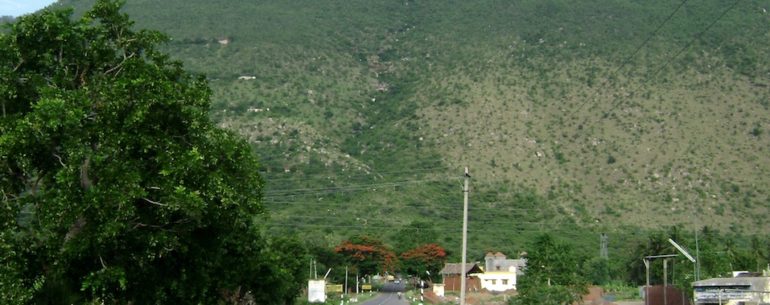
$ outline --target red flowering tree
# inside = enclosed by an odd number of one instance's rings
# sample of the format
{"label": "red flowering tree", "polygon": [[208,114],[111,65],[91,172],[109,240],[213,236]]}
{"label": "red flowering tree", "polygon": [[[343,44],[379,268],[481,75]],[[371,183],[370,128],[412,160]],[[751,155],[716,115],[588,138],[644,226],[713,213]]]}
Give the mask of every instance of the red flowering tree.
{"label": "red flowering tree", "polygon": [[382,273],[393,273],[397,260],[396,254],[380,240],[367,236],[357,236],[343,242],[335,247],[335,252],[339,253],[346,257],[347,261],[358,269],[360,273],[364,275]]}
{"label": "red flowering tree", "polygon": [[405,252],[400,255],[403,270],[408,274],[415,275],[423,279],[428,278],[432,278],[437,275],[440,270],[443,266],[446,260],[446,252],[444,248],[434,243],[430,243],[418,247]]}

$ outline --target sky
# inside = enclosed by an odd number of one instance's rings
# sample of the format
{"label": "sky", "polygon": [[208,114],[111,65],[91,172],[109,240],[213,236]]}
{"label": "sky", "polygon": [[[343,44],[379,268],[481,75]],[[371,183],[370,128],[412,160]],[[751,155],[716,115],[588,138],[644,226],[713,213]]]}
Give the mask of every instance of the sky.
{"label": "sky", "polygon": [[6,16],[8,15],[16,17],[25,14],[31,13],[43,8],[57,1],[55,0],[0,0],[0,16]]}

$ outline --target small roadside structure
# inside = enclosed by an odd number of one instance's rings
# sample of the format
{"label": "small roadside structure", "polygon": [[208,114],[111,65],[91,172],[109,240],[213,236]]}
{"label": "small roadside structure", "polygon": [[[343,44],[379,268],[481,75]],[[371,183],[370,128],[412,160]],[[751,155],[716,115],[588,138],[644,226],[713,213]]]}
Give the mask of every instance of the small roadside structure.
{"label": "small roadside structure", "polygon": [[[462,263],[446,263],[444,267],[440,272],[442,276],[445,291],[460,291],[461,289]],[[483,273],[483,271],[477,263],[465,263],[466,285],[466,291],[476,291],[480,289],[480,281],[476,274]]]}
{"label": "small roadside structure", "polygon": [[734,277],[728,278],[714,278],[693,282],[695,305],[715,304],[770,304],[770,277],[766,274],[757,274],[745,272],[746,273],[737,273]]}
{"label": "small roadside structure", "polygon": [[308,280],[308,303],[325,303],[326,299],[326,284],[325,280]]}

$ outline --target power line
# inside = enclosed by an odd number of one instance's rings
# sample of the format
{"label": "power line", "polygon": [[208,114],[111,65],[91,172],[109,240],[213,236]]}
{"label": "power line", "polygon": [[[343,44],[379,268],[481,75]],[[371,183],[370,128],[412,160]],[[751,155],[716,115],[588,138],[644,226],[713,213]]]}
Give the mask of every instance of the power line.
{"label": "power line", "polygon": [[[736,7],[741,0],[736,0],[732,5],[725,10],[705,28],[697,34],[686,44],[665,62],[658,67],[651,75],[650,77],[654,77],[664,69],[668,67],[672,62],[686,50],[691,47],[694,42],[701,38],[704,33],[711,29],[715,24]],[[606,117],[624,102],[623,100],[619,99],[618,102],[614,103],[610,109],[606,112],[605,117]]]}
{"label": "power line", "polygon": [[[418,184],[426,182],[438,182],[451,183],[455,180],[463,179],[462,177],[454,176],[444,176],[432,179],[406,180],[387,182],[349,185],[343,186],[332,186],[315,188],[295,189],[281,189],[273,191],[268,191],[264,193],[266,199],[273,198],[290,197],[295,198],[303,196],[312,196],[317,194],[312,191],[327,192],[333,192],[337,191],[342,192],[347,190],[354,191],[376,191],[371,189],[389,187],[393,186],[392,184],[398,184],[394,186],[403,186],[413,184]],[[512,192],[495,192],[495,196],[510,195],[515,196],[517,195],[526,194],[526,192]],[[499,203],[506,203],[509,201],[501,200],[499,201],[485,201],[480,203],[492,204]],[[503,180],[492,180],[487,183],[492,183],[503,182]]]}
{"label": "power line", "polygon": [[429,182],[438,182],[450,179],[460,179],[461,177],[452,178],[448,177],[443,177],[440,179],[404,180],[400,181],[381,183],[363,184],[334,187],[313,188],[295,189],[286,189],[274,191],[269,191],[264,193],[265,197],[269,198],[277,196],[311,194],[313,195],[321,193],[356,191],[365,190],[375,188],[392,187],[413,184],[417,184]]}
{"label": "power line", "polygon": [[[461,177],[454,175],[442,175],[440,176],[435,176],[431,178],[426,177],[422,179],[410,179],[387,181],[387,180],[379,182],[363,183],[353,184],[347,185],[351,187],[356,186],[376,186],[386,184],[401,183],[422,182],[438,182],[443,181],[447,182],[453,180],[459,179]],[[310,190],[321,189],[334,188],[329,186],[327,187],[312,188],[294,189],[289,188],[287,189],[278,189],[275,191],[281,191],[296,190],[300,191],[305,190]]]}
{"label": "power line", "polygon": [[[352,206],[360,208],[363,207],[379,207],[388,208],[379,203],[355,203],[353,204],[340,202],[336,203],[295,202],[286,201],[288,202],[269,202],[265,205],[277,205],[292,206],[304,208],[343,208],[347,209]],[[507,207],[480,207],[475,204],[469,208],[470,211],[483,212],[542,212],[544,208],[529,208]],[[429,210],[444,211],[453,211],[457,210],[457,207],[451,206],[431,206]],[[416,203],[412,204],[401,204],[394,207],[400,208],[425,208],[425,204]]]}
{"label": "power line", "polygon": [[[324,224],[302,223],[291,224],[281,223],[270,223],[265,226],[272,227],[293,228],[297,229],[306,228],[345,228],[368,229],[389,229],[395,231],[391,233],[398,233],[398,231],[427,231],[432,230],[438,234],[438,231],[443,232],[449,231],[456,232],[462,231],[457,226],[448,224],[444,225],[436,226],[432,228],[412,228],[397,224],[387,224],[383,223],[375,224]],[[468,232],[502,233],[513,232],[544,232],[573,233],[576,235],[582,235],[585,233],[594,231],[588,230],[560,229],[551,229],[546,227],[549,225],[516,226],[512,225],[510,226],[488,227],[469,227]]]}
{"label": "power line", "polygon": [[[300,189],[294,190],[282,190],[265,193],[273,198],[278,198],[290,196],[315,195],[318,193],[330,192],[353,191],[367,190],[371,188],[389,187],[406,184],[406,181],[387,183],[353,185],[353,186]],[[701,38],[703,34],[709,30],[728,13],[736,7],[740,0],[736,0],[728,9],[724,11],[704,29],[700,32],[688,43],[658,68],[652,75],[653,77],[659,73],[686,50],[696,41]],[[637,47],[615,71],[616,73],[631,61],[651,40],[673,17],[684,5],[688,0],[684,0],[669,14],[645,40],[642,44]],[[619,100],[605,113],[611,113],[625,101]],[[580,110],[588,102],[583,102],[573,114]]]}
{"label": "power line", "polygon": [[[535,224],[539,225],[546,224],[574,224],[567,221],[561,220],[552,222],[534,221],[523,221],[519,220],[503,221],[491,221],[496,218],[491,218],[487,217],[486,219],[482,218],[475,218],[478,224],[484,225],[507,224],[523,224],[528,225]],[[339,217],[334,216],[330,215],[287,215],[279,219],[283,220],[300,219],[305,219],[323,221],[335,221],[333,220],[340,221]],[[453,221],[447,220],[441,222],[451,222]],[[278,220],[276,219],[271,219],[272,220]]]}
{"label": "power line", "polygon": [[[400,231],[423,231],[432,229],[442,232],[452,231],[453,232],[460,232],[460,230],[455,224],[437,225],[430,228],[417,228],[396,224],[322,224],[300,223],[295,224],[277,223],[270,223],[265,225],[265,227],[295,229],[310,228],[323,229],[346,228],[364,230],[377,230],[390,229],[395,230],[393,233]],[[520,226],[483,228],[475,227],[469,228],[468,231],[472,233],[508,233],[512,232],[525,233],[567,233],[574,236],[584,236],[588,232],[595,233],[600,231],[598,230],[585,228],[581,230],[577,230],[573,228],[560,228],[556,227],[550,228],[545,228],[548,224],[526,227]],[[616,231],[606,235],[618,238],[622,237],[626,240],[631,239],[647,240],[648,235],[639,235],[632,232],[626,232]]]}
{"label": "power line", "polygon": [[[477,220],[477,217],[492,214],[496,214],[502,217],[516,215],[526,214],[535,217],[541,217],[556,211],[545,211],[541,208],[517,208],[513,207],[503,208],[487,208],[486,207],[469,207],[469,211],[474,213],[471,217]],[[384,206],[381,204],[354,204],[349,206],[345,206],[337,204],[294,204],[290,203],[284,205],[293,205],[302,208],[313,209],[313,211],[318,211],[318,209],[325,209],[328,211],[340,212],[346,215],[352,214],[356,212],[361,212],[363,208],[368,212],[373,212],[372,208],[390,209],[393,206]],[[420,210],[421,213],[428,212],[434,212],[446,214],[459,213],[456,206],[433,206],[424,210]],[[426,207],[420,204],[406,204],[395,206],[400,209],[419,209]],[[279,213],[271,214],[272,215],[285,215]],[[292,215],[295,217],[302,217],[302,215]],[[350,211],[354,207],[359,210]],[[318,218],[319,216],[309,216]]]}
{"label": "power line", "polygon": [[[740,0],[736,0],[729,8],[724,11],[703,30],[700,32],[673,56],[669,58],[666,62],[659,66],[651,76],[655,76],[656,75],[671,64],[671,62],[680,55],[715,24],[734,8],[736,7]],[[610,109],[603,114],[603,118],[596,121],[597,122],[605,118],[609,117],[609,114],[616,110],[624,101],[618,98],[618,102],[613,103]],[[671,19],[671,17],[688,1],[685,0],[663,21],[653,33],[656,34],[661,27]],[[581,103],[577,110],[573,111],[570,116],[574,117],[576,113],[580,111],[589,101],[587,99],[585,102]],[[652,34],[629,58],[628,60],[637,54],[638,50],[646,44],[653,36]],[[587,124],[589,118],[585,118],[579,126],[583,126]],[[620,70],[616,68],[615,73]],[[621,66],[621,67],[625,65],[625,61]]]}
{"label": "power line", "polygon": [[636,56],[644,46],[646,46],[653,37],[657,36],[658,32],[662,29],[664,25],[670,21],[673,17],[689,0],[683,0],[657,27],[632,53],[632,54],[627,57],[615,71],[616,74],[620,70]]}
{"label": "power line", "polygon": [[[647,37],[633,52],[622,61],[620,66],[613,71],[612,74],[616,74],[627,64],[650,42],[653,37],[657,36],[658,32],[662,29],[664,25],[668,23],[673,17],[689,0],[683,0],[661,23],[657,26],[655,30],[651,33]],[[571,116],[580,111],[589,101],[588,98],[587,100],[580,104],[576,110],[572,112]]]}
{"label": "power line", "polygon": [[[546,233],[558,236],[569,236],[573,238],[585,237],[587,232],[593,232],[589,230],[559,229],[542,227],[521,228],[517,227],[477,228],[468,228],[468,234],[485,234],[492,233],[496,234],[513,233],[521,234]],[[281,228],[286,230],[293,229],[299,230],[306,229],[348,229],[352,231],[375,231],[380,232],[383,230],[394,230],[394,235],[403,230],[418,232],[425,229],[406,228],[398,225],[340,225],[318,224],[304,224],[268,224],[267,228]],[[454,226],[436,227],[443,232],[451,232],[458,233],[462,230]],[[633,239],[644,240],[645,236],[636,237],[631,234],[615,234],[623,237],[627,240]]]}
{"label": "power line", "polygon": [[[358,172],[354,174],[351,170],[350,174],[346,173],[319,173],[307,175],[295,172],[286,173],[280,172],[274,173],[279,176],[298,175],[302,179],[306,180],[308,179],[313,180],[313,177],[318,177],[317,180],[326,180],[329,178],[334,178],[338,180],[341,180],[345,178],[362,177],[370,177],[377,176],[382,177],[394,175],[413,175],[429,173],[435,173],[440,169],[445,169],[448,173],[451,167],[445,166],[436,166],[434,167],[416,168],[402,171],[380,172],[373,171],[366,173]],[[279,181],[292,181],[299,178],[280,178],[270,177],[270,182]],[[263,172],[262,172],[264,176],[270,176]],[[337,174],[339,176],[330,176],[333,174]]]}

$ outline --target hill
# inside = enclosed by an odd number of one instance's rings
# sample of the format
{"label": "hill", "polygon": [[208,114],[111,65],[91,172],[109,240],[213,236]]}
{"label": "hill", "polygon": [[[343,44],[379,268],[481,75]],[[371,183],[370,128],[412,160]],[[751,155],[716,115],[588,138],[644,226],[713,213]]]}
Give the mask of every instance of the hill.
{"label": "hill", "polygon": [[[166,49],[189,69],[208,76],[213,92],[212,120],[247,137],[261,158],[266,181],[265,202],[272,216],[266,225],[276,231],[299,232],[322,243],[334,243],[356,232],[383,235],[396,243],[410,235],[434,236],[449,249],[459,249],[463,166],[471,167],[471,248],[480,253],[488,249],[519,250],[530,235],[545,231],[582,243],[587,252],[598,247],[598,232],[611,232],[611,245],[618,251],[628,251],[624,244],[644,237],[641,232],[680,224],[692,230],[706,225],[733,233],[750,234],[768,232],[770,152],[770,62],[770,16],[766,2],[706,0],[694,2],[611,0],[578,1],[542,0],[500,1],[268,1],[136,0],[127,3],[124,10],[138,21],[137,27],[162,30],[172,38]],[[56,6],[72,6],[81,13],[92,1],[62,0]]]}

